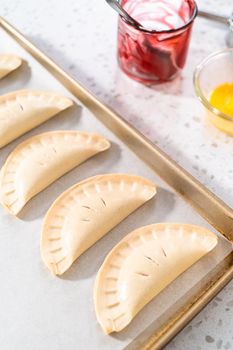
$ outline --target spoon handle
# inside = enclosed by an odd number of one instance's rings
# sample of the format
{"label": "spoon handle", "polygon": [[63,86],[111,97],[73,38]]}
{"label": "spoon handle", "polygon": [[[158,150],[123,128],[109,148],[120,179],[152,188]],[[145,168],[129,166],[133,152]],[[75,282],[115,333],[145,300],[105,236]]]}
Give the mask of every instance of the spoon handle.
{"label": "spoon handle", "polygon": [[132,25],[134,26],[141,27],[140,23],[130,16],[119,3],[117,0],[106,0],[108,4],[124,18]]}
{"label": "spoon handle", "polygon": [[202,17],[212,20],[225,24],[229,25],[230,18],[225,16],[218,15],[213,13],[208,12],[199,10],[198,13],[199,16]]}

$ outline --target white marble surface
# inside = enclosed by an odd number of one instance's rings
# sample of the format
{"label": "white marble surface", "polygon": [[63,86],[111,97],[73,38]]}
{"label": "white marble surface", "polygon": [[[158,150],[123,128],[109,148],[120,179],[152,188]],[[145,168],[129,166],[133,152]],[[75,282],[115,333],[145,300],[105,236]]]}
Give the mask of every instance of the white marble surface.
{"label": "white marble surface", "polygon": [[[204,118],[202,108],[194,96],[192,84],[192,72],[195,65],[208,54],[225,46],[225,32],[224,27],[206,21],[202,19],[197,19],[194,30],[192,42],[187,64],[181,78],[171,83],[151,89],[130,80],[117,68],[115,53],[116,49],[116,34],[117,18],[111,9],[105,4],[104,0],[71,0],[67,1],[43,0],[38,1],[32,0],[1,0],[1,15],[10,21],[60,64],[103,100],[114,108],[143,132],[182,165],[233,207],[233,139],[223,134],[210,125]],[[233,349],[232,315],[233,307],[233,281],[166,347],[167,350],[228,349]],[[232,0],[199,0],[198,3],[202,8],[215,10],[220,13],[229,14],[233,8]]]}

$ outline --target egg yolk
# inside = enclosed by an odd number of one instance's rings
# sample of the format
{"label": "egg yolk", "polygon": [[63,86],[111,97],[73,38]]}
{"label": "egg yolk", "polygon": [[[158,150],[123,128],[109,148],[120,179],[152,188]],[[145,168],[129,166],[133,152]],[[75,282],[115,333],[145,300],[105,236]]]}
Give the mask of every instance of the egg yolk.
{"label": "egg yolk", "polygon": [[228,115],[233,117],[233,82],[231,83],[225,83],[220,85],[213,90],[210,96],[209,103],[210,101],[211,105],[218,109],[220,111]]}

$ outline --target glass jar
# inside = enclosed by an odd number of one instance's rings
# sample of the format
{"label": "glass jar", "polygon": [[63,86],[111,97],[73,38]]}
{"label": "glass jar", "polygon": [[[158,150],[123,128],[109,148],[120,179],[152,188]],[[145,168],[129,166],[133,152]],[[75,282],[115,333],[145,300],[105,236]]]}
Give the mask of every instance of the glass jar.
{"label": "glass jar", "polygon": [[[127,75],[136,80],[145,84],[151,84],[159,82],[172,80],[181,71],[185,64],[189,45],[193,22],[197,14],[197,7],[195,1],[191,0],[182,0],[184,5],[185,17],[183,20],[183,25],[173,29],[173,23],[169,23],[165,26],[170,29],[157,30],[153,29],[149,29],[139,26],[134,26],[126,22],[124,18],[119,15],[118,30],[118,61],[121,68]],[[122,0],[122,5],[132,17],[133,17],[141,24],[149,22],[145,20],[147,15],[150,17],[150,27],[153,22],[152,13],[150,12],[146,13],[145,9],[142,5],[142,3],[156,2],[153,0]],[[156,25],[157,18],[154,22]],[[142,12],[140,14],[140,8]],[[136,9],[136,15],[134,13]]]}

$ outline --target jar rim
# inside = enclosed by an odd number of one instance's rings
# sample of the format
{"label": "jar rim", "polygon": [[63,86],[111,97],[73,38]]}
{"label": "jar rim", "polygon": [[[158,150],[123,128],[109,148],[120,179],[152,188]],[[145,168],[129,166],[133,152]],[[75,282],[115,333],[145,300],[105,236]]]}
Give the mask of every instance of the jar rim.
{"label": "jar rim", "polygon": [[139,31],[150,34],[170,34],[175,33],[179,31],[183,30],[190,26],[198,14],[198,7],[196,3],[197,2],[193,0],[194,7],[192,16],[190,18],[188,22],[187,22],[183,25],[177,28],[172,29],[162,30],[148,29],[142,26],[136,24],[136,23],[134,24],[130,22],[125,18],[121,15],[118,16],[128,25]]}

